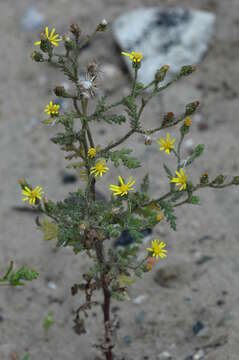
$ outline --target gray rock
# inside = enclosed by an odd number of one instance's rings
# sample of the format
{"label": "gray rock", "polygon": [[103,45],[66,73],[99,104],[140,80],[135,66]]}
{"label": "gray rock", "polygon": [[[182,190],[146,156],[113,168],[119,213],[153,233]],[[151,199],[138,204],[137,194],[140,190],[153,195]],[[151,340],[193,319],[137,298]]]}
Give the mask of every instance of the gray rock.
{"label": "gray rock", "polygon": [[46,19],[45,15],[39,12],[36,7],[32,5],[32,6],[27,7],[23,16],[21,20],[21,24],[23,27],[25,29],[30,31],[41,27],[45,24],[46,20]]}
{"label": "gray rock", "polygon": [[[200,62],[207,49],[214,30],[215,19],[215,15],[205,11],[193,10],[189,8],[184,8],[178,7],[166,9],[159,7],[153,8],[140,8],[124,14],[117,18],[113,24],[114,35],[117,42],[123,51],[141,51],[143,55],[142,65],[138,75],[138,81],[145,83],[152,81],[155,73],[161,66],[166,64],[170,65],[170,74],[177,73],[183,65],[195,64]],[[132,63],[125,56],[125,60],[130,71],[133,75]]]}

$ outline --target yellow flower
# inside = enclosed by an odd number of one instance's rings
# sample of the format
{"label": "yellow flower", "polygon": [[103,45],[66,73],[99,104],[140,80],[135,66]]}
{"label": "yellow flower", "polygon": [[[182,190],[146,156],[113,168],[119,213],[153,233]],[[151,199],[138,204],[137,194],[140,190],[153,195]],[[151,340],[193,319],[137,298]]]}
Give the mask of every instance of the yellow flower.
{"label": "yellow flower", "polygon": [[184,189],[186,189],[187,183],[187,178],[184,172],[183,168],[180,168],[179,172],[177,171],[176,170],[176,175],[179,177],[172,178],[170,182],[172,182],[176,183],[176,186],[180,186],[181,185],[180,189],[179,189],[180,191]]}
{"label": "yellow flower", "polygon": [[164,220],[164,215],[163,211],[160,211],[156,216],[157,221],[160,222],[163,218]]}
{"label": "yellow flower", "polygon": [[52,104],[54,103],[51,101],[50,102],[46,107],[44,111],[46,113],[50,116],[56,116],[60,113],[59,112],[60,105],[56,104]]}
{"label": "yellow flower", "polygon": [[160,146],[161,144],[160,150],[165,150],[165,153],[170,154],[171,151],[174,147],[174,145],[173,145],[176,140],[175,138],[170,139],[170,135],[168,132],[166,135],[166,139],[160,138],[157,142]]}
{"label": "yellow flower", "polygon": [[[44,33],[40,34],[47,39],[48,39],[48,40],[53,46],[57,46],[59,45],[58,42],[62,41],[62,40],[59,35],[60,34],[55,34],[54,36],[55,30],[55,28],[53,28],[49,36],[49,28],[47,27],[45,27],[45,35]],[[41,41],[37,41],[33,44],[36,45],[40,45],[41,43]]]}
{"label": "yellow flower", "polygon": [[97,161],[96,165],[92,167],[91,166],[90,173],[90,174],[96,176],[100,175],[102,178],[103,173],[106,173],[109,169],[108,167],[104,166],[105,161],[103,160],[102,160]]}
{"label": "yellow flower", "polygon": [[94,148],[89,148],[88,153],[88,157],[93,158],[96,156],[96,149]]}
{"label": "yellow flower", "polygon": [[184,121],[185,126],[190,127],[192,123],[192,121],[190,117],[187,117]]}
{"label": "yellow flower", "polygon": [[165,243],[161,241],[160,244],[158,239],[156,239],[152,241],[152,248],[147,248],[148,251],[153,252],[153,257],[157,257],[156,258],[158,261],[158,257],[165,258],[166,258],[167,254],[167,250],[163,248],[167,245]]}
{"label": "yellow flower", "polygon": [[132,187],[135,182],[136,181],[132,181],[132,177],[130,177],[128,182],[125,185],[124,181],[121,176],[118,177],[120,184],[121,185],[113,185],[113,184],[109,187],[112,191],[115,196],[121,195],[120,196],[126,195],[130,192],[128,191],[135,190]]}
{"label": "yellow flower", "polygon": [[32,191],[28,186],[25,186],[22,190],[23,201],[26,201],[30,203],[28,204],[32,204],[35,205],[36,199],[41,200],[43,192],[42,188],[40,186],[36,186]]}
{"label": "yellow flower", "polygon": [[131,53],[123,52],[121,52],[122,55],[127,56],[128,56],[130,60],[131,60],[135,63],[140,63],[143,58],[143,54],[140,52],[136,52],[132,51]]}

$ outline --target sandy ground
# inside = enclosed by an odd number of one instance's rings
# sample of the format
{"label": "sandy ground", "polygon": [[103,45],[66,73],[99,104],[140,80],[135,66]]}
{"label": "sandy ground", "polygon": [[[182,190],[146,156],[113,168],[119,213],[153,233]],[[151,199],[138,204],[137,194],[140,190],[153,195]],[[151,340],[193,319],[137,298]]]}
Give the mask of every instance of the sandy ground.
{"label": "sandy ground", "polygon": [[[31,3],[27,0],[1,0],[0,5],[1,59],[0,66],[0,197],[1,201],[0,214],[1,223],[0,242],[0,271],[4,271],[12,258],[18,266],[26,264],[35,267],[40,273],[39,279],[23,288],[0,288],[0,360],[13,359],[5,350],[17,354],[19,360],[29,351],[31,360],[51,360],[94,359],[96,353],[91,346],[100,334],[101,313],[97,310],[87,322],[88,335],[79,337],[72,330],[73,311],[80,302],[80,298],[71,298],[70,287],[79,278],[88,263],[80,256],[74,256],[71,249],[64,248],[56,251],[54,243],[45,243],[34,222],[34,215],[13,211],[12,206],[21,204],[21,196],[17,181],[18,177],[25,177],[33,184],[40,184],[51,199],[63,199],[76,185],[62,185],[60,175],[66,164],[63,155],[50,139],[55,130],[44,127],[40,122],[43,117],[43,110],[52,95],[52,88],[64,79],[53,70],[32,62],[29,56],[38,33],[23,31],[20,22],[26,8]],[[113,304],[120,321],[117,352],[125,359],[159,359],[163,352],[169,352],[174,360],[192,359],[199,349],[204,349],[204,360],[239,360],[238,332],[239,328],[239,262],[238,258],[239,246],[238,224],[239,212],[239,191],[236,187],[223,190],[206,189],[198,193],[201,197],[201,206],[185,206],[177,209],[178,231],[173,233],[166,222],[155,229],[154,236],[160,236],[168,245],[168,258],[128,290],[132,301]],[[239,173],[238,142],[239,131],[238,118],[239,109],[238,94],[239,73],[238,68],[239,48],[239,0],[181,0],[180,5],[212,11],[217,15],[215,38],[210,49],[194,75],[167,91],[160,101],[156,98],[145,112],[144,119],[149,127],[157,124],[163,111],[180,112],[186,103],[198,99],[201,103],[200,112],[195,118],[189,138],[196,144],[205,143],[206,152],[188,173],[194,179],[207,170],[212,177],[221,172],[235,175]],[[117,0],[37,0],[37,7],[46,15],[49,26],[55,26],[60,33],[65,31],[72,21],[77,21],[86,32],[90,32],[101,19],[105,18],[110,22],[123,12],[141,5],[179,5],[178,0]],[[130,82],[110,29],[82,52],[81,63],[84,68],[88,60],[97,59],[106,71],[101,85],[112,101],[127,93]],[[142,137],[134,137],[128,142],[142,158],[143,168],[135,170],[134,175],[138,181],[150,170],[152,196],[167,190],[166,181],[162,168],[153,165],[167,159],[164,154],[159,153],[155,144],[145,148]],[[112,132],[116,138],[126,131],[122,128],[116,130],[100,125],[94,129],[100,143],[108,142]],[[53,311],[55,322],[47,336],[43,333],[42,322],[48,311]],[[199,320],[206,326],[198,335],[193,334],[192,327]],[[199,119],[208,125],[208,130],[200,131],[197,123]],[[112,172],[100,188],[106,194]],[[141,303],[137,305],[133,301],[139,295],[145,295]],[[55,289],[49,288],[49,281],[56,285]],[[31,118],[37,118],[35,125]]]}

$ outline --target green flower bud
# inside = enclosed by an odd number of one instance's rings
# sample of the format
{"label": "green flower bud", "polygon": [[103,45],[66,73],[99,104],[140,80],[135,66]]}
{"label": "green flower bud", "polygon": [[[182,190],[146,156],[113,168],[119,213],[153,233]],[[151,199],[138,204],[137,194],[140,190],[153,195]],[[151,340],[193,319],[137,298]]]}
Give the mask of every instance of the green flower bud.
{"label": "green flower bud", "polygon": [[155,83],[158,84],[158,83],[163,81],[164,80],[167,73],[170,67],[168,66],[170,65],[163,65],[161,68],[156,71],[155,76]]}
{"label": "green flower bud", "polygon": [[196,66],[192,65],[185,65],[187,66],[182,66],[182,68],[181,68],[179,76],[187,76],[191,74],[195,71],[196,71]]}
{"label": "green flower bud", "polygon": [[232,184],[237,185],[239,185],[239,176],[237,176],[233,177],[233,179]]}
{"label": "green flower bud", "polygon": [[48,53],[50,53],[52,50],[52,46],[49,40],[47,39],[41,39],[40,48],[43,52]]}
{"label": "green flower bud", "polygon": [[224,176],[221,174],[222,175],[218,175],[212,182],[213,185],[219,185],[223,184],[224,180]]}
{"label": "green flower bud", "polygon": [[185,113],[185,117],[186,116],[194,114],[200,104],[199,101],[195,101],[186,105]]}
{"label": "green flower bud", "polygon": [[96,29],[97,32],[104,32],[106,29],[108,24],[106,20],[104,18],[99,25],[98,23],[98,25]]}
{"label": "green flower bud", "polygon": [[35,62],[40,62],[44,61],[43,55],[39,52],[35,51],[33,51],[31,55],[32,60],[37,61]]}

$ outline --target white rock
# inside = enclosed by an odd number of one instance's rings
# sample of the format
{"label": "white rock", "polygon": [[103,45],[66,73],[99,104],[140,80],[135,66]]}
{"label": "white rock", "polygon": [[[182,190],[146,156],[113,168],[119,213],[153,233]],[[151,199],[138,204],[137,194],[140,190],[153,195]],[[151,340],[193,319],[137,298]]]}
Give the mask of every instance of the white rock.
{"label": "white rock", "polygon": [[204,349],[203,351],[202,349],[200,350],[194,355],[193,360],[199,360],[203,359],[203,358],[205,355]]}
{"label": "white rock", "polygon": [[138,305],[139,304],[143,303],[148,297],[149,296],[145,294],[141,294],[143,295],[140,295],[133,300],[133,303]]}
{"label": "white rock", "polygon": [[171,354],[165,351],[163,352],[162,353],[158,355],[158,360],[168,360],[172,359],[172,358]]}
{"label": "white rock", "polygon": [[[199,63],[207,49],[214,30],[215,19],[215,15],[209,12],[180,7],[164,9],[160,7],[148,8],[143,7],[121,15],[113,24],[114,37],[123,51],[139,51],[143,53],[143,59],[141,68],[138,74],[138,81],[145,83],[152,81],[155,73],[161,66],[166,64],[170,65],[170,74],[177,73],[183,65],[186,65]],[[131,73],[133,74],[132,64],[127,57],[122,57],[124,58]]]}
{"label": "white rock", "polygon": [[49,289],[56,290],[57,287],[55,283],[50,281],[50,283],[49,281],[47,285]]}

